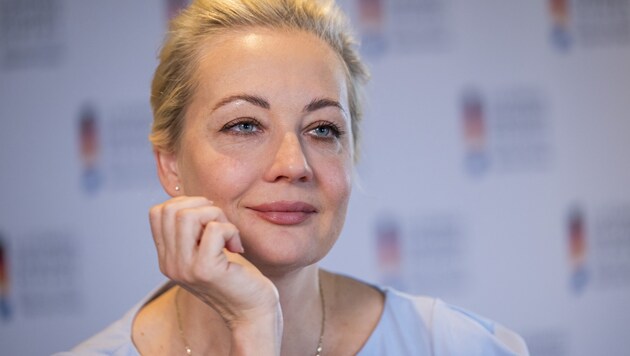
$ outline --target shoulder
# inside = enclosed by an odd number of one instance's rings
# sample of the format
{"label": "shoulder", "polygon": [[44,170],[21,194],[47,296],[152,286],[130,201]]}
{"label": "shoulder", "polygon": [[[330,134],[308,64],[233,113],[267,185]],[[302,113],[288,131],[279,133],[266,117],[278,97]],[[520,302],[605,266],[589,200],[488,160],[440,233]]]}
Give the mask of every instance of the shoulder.
{"label": "shoulder", "polygon": [[165,283],[150,293],[125,314],[122,318],[116,321],[98,333],[74,347],[71,351],[58,353],[53,356],[71,356],[76,355],[95,356],[99,355],[128,356],[135,356],[139,355],[132,338],[132,327],[136,317],[144,305],[151,302],[164,293],[172,286],[170,283]]}
{"label": "shoulder", "polygon": [[90,355],[91,356],[104,355],[127,356],[138,355],[131,338],[131,326],[134,316],[137,311],[136,306],[125,315],[125,316],[97,334],[84,341],[68,352],[53,354],[57,356]]}
{"label": "shoulder", "polygon": [[477,315],[462,308],[450,305],[438,299],[424,296],[414,296],[391,289],[385,288],[386,302],[381,322],[389,325],[383,333],[396,333],[401,342],[423,342],[425,350],[437,355],[528,355],[527,348],[522,338],[514,332],[497,323]]}
{"label": "shoulder", "polygon": [[447,304],[440,300],[436,300],[434,311],[433,329],[436,336],[434,350],[466,349],[481,355],[493,354],[502,355],[527,355],[528,351],[524,340],[516,333],[500,324],[459,307]]}

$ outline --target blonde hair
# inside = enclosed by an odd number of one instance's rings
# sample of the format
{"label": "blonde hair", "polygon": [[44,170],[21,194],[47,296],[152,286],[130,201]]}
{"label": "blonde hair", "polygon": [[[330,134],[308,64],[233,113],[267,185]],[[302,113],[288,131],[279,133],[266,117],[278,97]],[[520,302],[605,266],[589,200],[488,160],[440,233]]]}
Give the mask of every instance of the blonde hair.
{"label": "blonde hair", "polygon": [[359,140],[359,124],[362,117],[361,90],[369,75],[359,56],[345,16],[332,1],[302,0],[196,0],[171,21],[169,30],[160,53],[158,66],[155,72],[152,84],[151,101],[154,119],[150,139],[155,149],[174,153],[179,146],[179,142],[183,128],[183,120],[187,105],[194,92],[197,83],[193,80],[202,43],[206,43],[208,38],[230,31],[251,27],[263,27],[275,29],[301,30],[313,34],[328,44],[337,54],[345,67],[351,124],[356,154]]}

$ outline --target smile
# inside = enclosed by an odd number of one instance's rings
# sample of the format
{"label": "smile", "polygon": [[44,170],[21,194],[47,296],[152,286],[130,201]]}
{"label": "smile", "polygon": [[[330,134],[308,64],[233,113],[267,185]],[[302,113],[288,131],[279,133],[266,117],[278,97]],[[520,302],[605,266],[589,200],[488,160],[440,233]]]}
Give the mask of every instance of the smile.
{"label": "smile", "polygon": [[318,211],[310,204],[303,202],[298,202],[281,201],[249,207],[252,210],[261,218],[271,223],[279,225],[296,225],[305,221]]}

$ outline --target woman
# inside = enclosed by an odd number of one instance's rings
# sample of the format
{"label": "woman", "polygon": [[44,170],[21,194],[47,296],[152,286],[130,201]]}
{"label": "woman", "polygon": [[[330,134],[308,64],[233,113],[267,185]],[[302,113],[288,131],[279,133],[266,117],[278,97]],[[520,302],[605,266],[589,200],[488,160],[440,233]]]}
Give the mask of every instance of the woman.
{"label": "woman", "polygon": [[526,348],[519,336],[506,329],[430,298],[409,296],[387,288],[377,288],[349,278],[318,270],[317,262],[328,253],[342,230],[350,192],[361,114],[358,91],[368,76],[353,46],[343,18],[335,5],[308,0],[202,0],[196,1],[173,21],[154,78],[152,92],[154,119],[152,138],[160,181],[171,199],[150,209],[150,222],[161,270],[172,281],[144,301],[120,321],[75,349],[76,354],[91,353],[122,355],[386,355],[465,354],[490,355],[527,354]]}

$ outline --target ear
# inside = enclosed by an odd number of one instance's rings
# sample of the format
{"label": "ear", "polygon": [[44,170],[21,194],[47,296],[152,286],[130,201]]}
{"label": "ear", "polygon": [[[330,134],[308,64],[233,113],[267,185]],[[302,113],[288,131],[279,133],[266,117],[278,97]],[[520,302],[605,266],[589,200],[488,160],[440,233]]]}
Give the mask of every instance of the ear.
{"label": "ear", "polygon": [[172,153],[159,150],[154,150],[154,154],[156,161],[158,176],[162,186],[165,191],[169,196],[173,197],[181,195],[183,191],[181,185],[182,185],[179,174],[179,171],[176,153]]}

